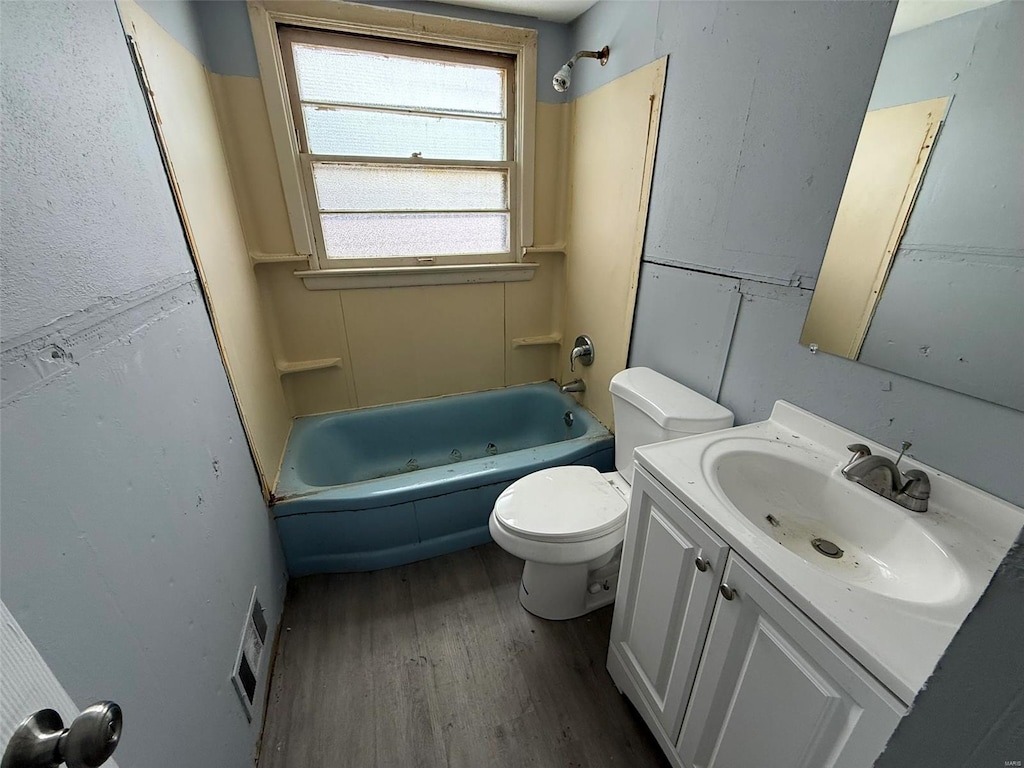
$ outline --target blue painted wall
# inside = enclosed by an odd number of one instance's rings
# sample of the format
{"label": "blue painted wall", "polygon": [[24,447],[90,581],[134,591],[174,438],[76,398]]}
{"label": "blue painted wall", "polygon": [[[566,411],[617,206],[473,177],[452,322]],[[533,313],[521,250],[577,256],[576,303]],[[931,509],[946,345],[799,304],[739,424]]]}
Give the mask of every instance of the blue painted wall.
{"label": "blue painted wall", "polygon": [[[244,0],[189,0],[179,3],[162,0],[143,0],[140,4],[165,30],[201,59],[210,71],[223,75],[258,77],[259,73],[248,14]],[[533,18],[438,3],[423,2],[416,0],[373,0],[364,4],[535,29],[538,33],[537,99],[546,103],[563,103],[567,97],[551,88],[551,78],[569,56],[569,25],[543,21]]]}
{"label": "blue painted wall", "polygon": [[644,66],[658,57],[655,52],[658,33],[658,19],[662,4],[652,0],[640,0],[633,2],[599,2],[570,25],[569,55],[580,50],[599,50],[606,44],[610,49],[609,61],[605,67],[598,66],[594,61],[581,61],[574,69],[571,89],[568,93],[571,100],[584,95],[609,82]]}
{"label": "blue painted wall", "polygon": [[249,724],[229,680],[252,588],[257,586],[271,628],[281,616],[285,568],[199,289],[114,3],[0,3],[3,134],[2,147],[2,464],[0,484],[0,590],[5,603],[79,707],[101,698],[116,699],[125,710],[125,731],[116,757],[120,766],[250,768],[260,720]]}
{"label": "blue painted wall", "polygon": [[[885,444],[911,438],[915,457],[1015,503],[1024,505],[1024,413],[845,359],[809,353],[798,340],[894,11],[894,3],[811,2],[661,3],[629,13],[625,3],[601,2],[573,24],[572,39],[577,47],[625,38],[647,42],[652,22],[656,31],[654,47],[623,46],[636,60],[617,62],[615,70],[581,69],[575,96],[667,53],[669,64],[630,360],[674,375],[707,395],[715,391],[708,372],[721,371],[719,401],[734,410],[739,424],[766,419],[775,400],[786,399]],[[1022,547],[1007,558],[987,593],[961,629],[910,715],[902,721],[879,766],[939,765],[965,768],[1021,758],[1024,751],[1020,687],[1007,682],[1007,672],[1024,666],[1018,628],[1022,595]],[[732,288],[740,294],[739,310],[731,315]],[[692,357],[681,365],[677,352],[682,348]]]}
{"label": "blue painted wall", "polygon": [[[574,76],[573,98],[667,54],[669,59],[630,362],[655,367],[712,396],[735,411],[739,424],[767,418],[776,399],[788,400],[892,447],[909,438],[917,458],[1020,505],[1024,502],[1024,479],[1016,469],[1024,464],[1024,413],[851,361],[806,351],[798,340],[895,9],[893,2],[770,2],[753,3],[598,3],[572,24],[573,48],[627,40],[606,68],[580,66]],[[671,292],[647,285],[655,279],[674,284]],[[676,354],[685,347],[692,375]],[[729,313],[735,291],[741,296],[737,312]],[[685,270],[685,279],[673,280],[673,270]],[[722,322],[734,324],[724,339]],[[722,318],[721,322],[704,322],[708,315]]]}

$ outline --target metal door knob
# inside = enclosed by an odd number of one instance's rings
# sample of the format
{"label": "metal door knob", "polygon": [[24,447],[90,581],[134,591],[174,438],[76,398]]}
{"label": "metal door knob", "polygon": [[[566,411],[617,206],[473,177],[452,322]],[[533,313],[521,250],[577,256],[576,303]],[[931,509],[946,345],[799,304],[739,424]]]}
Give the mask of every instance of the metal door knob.
{"label": "metal door knob", "polygon": [[65,729],[60,715],[52,709],[41,710],[31,715],[18,726],[9,743],[0,763],[0,768],[55,768],[65,762],[69,768],[98,768],[110,758],[117,746],[121,734],[123,721],[121,708],[115,702],[103,701],[89,706],[76,717],[69,728]]}
{"label": "metal door knob", "polygon": [[695,561],[695,565],[698,570],[702,572],[706,572],[709,568],[709,564],[707,560],[702,558],[698,556]]}
{"label": "metal door knob", "polygon": [[730,587],[724,583],[720,585],[720,592],[723,598],[727,600],[733,600],[737,593]]}

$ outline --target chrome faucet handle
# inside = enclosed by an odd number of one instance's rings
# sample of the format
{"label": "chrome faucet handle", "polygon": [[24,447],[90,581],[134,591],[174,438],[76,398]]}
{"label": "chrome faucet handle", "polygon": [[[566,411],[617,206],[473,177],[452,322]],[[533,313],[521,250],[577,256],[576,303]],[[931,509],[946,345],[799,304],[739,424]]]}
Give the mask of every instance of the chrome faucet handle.
{"label": "chrome faucet handle", "polygon": [[576,347],[571,351],[570,360],[570,370],[573,374],[575,370],[575,363],[577,359],[583,356],[584,352],[583,347]]}
{"label": "chrome faucet handle", "polygon": [[905,473],[906,482],[898,494],[906,499],[899,503],[914,512],[926,512],[928,508],[928,501],[930,497],[930,480],[924,471],[912,468]]}
{"label": "chrome faucet handle", "polygon": [[589,337],[585,335],[580,335],[575,339],[574,346],[570,355],[570,371],[575,372],[575,364],[577,359],[585,366],[589,366],[593,364],[594,356],[594,348],[593,343]]}
{"label": "chrome faucet handle", "polygon": [[930,479],[924,471],[917,469],[912,469],[903,474],[907,481],[901,492],[918,499],[926,499],[930,497]]}
{"label": "chrome faucet handle", "polygon": [[851,451],[852,455],[841,471],[844,477],[847,476],[847,472],[855,463],[861,459],[871,455],[871,450],[867,445],[855,443],[847,446],[847,450]]}

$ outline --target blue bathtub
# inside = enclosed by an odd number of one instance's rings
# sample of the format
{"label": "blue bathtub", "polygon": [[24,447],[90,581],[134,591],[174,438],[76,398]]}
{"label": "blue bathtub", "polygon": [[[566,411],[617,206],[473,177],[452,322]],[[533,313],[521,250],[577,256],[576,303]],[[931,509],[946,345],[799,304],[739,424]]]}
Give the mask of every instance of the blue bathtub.
{"label": "blue bathtub", "polygon": [[291,575],[372,570],[428,558],[490,541],[487,522],[496,497],[513,481],[542,468],[581,463],[607,472],[614,468],[613,436],[586,410],[551,382],[296,419],[288,442],[272,508]]}

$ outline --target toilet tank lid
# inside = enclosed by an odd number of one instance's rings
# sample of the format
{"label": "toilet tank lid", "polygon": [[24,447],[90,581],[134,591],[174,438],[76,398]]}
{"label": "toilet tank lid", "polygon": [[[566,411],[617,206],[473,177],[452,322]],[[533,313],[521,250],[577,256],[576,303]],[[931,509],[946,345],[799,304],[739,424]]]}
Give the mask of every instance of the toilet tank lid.
{"label": "toilet tank lid", "polygon": [[611,378],[610,393],[637,407],[664,429],[693,434],[731,427],[734,421],[734,414],[722,405],[649,368],[637,367],[623,370]]}

